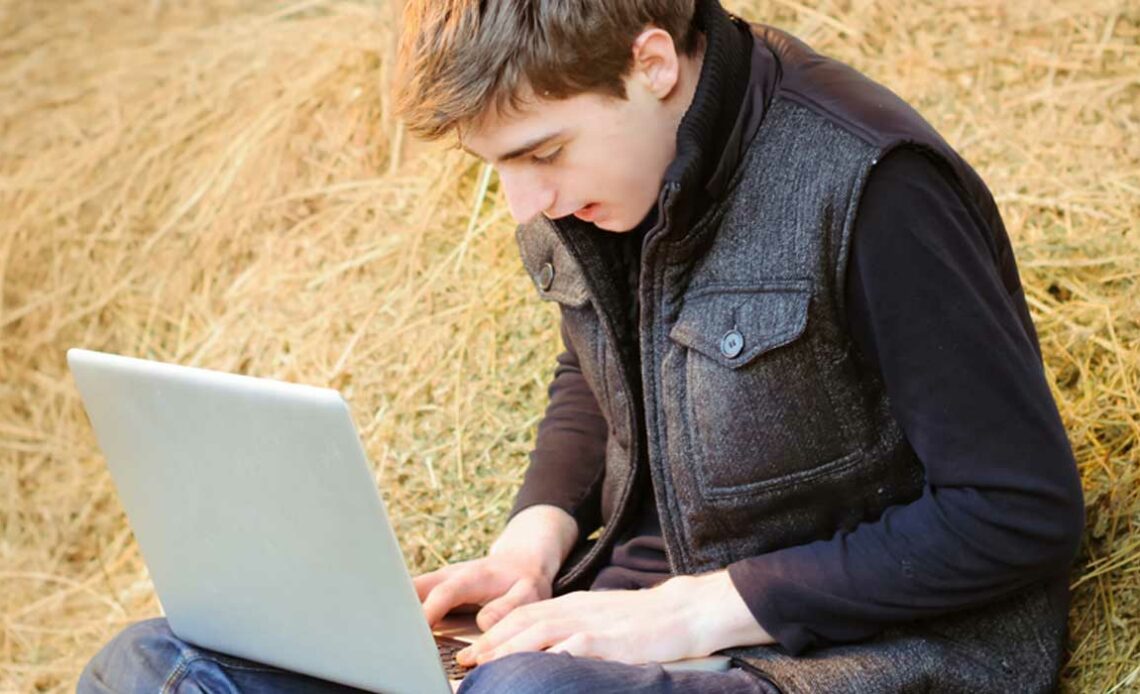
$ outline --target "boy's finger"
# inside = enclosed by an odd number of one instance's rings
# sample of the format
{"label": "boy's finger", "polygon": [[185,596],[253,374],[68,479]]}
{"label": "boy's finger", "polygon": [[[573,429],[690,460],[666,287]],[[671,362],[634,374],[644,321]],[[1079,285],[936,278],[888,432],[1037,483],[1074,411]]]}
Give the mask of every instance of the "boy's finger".
{"label": "boy's finger", "polygon": [[433,571],[413,577],[413,584],[419,599],[422,602],[434,587],[447,578],[454,571],[454,565],[449,565]]}
{"label": "boy's finger", "polygon": [[487,603],[476,615],[476,622],[481,631],[487,631],[499,621],[517,607],[543,599],[534,582],[520,580],[515,582],[507,593]]}
{"label": "boy's finger", "polygon": [[423,600],[423,610],[428,623],[433,626],[444,616],[455,607],[469,603],[481,604],[498,596],[490,593],[486,573],[475,569],[461,572],[457,572],[432,588]]}

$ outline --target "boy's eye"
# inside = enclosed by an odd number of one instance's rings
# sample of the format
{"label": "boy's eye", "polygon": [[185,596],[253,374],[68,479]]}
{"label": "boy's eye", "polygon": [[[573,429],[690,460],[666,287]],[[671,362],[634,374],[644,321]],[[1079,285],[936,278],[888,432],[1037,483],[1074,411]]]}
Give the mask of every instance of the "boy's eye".
{"label": "boy's eye", "polygon": [[549,164],[556,160],[562,150],[561,145],[540,155],[538,154],[532,155],[533,161],[539,164]]}

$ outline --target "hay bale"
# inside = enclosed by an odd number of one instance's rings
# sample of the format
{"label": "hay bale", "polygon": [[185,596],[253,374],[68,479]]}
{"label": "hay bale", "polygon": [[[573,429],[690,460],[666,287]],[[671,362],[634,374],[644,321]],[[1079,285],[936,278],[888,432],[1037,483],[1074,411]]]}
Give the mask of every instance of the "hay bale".
{"label": "hay bale", "polygon": [[[0,9],[0,316],[0,691],[70,691],[83,664],[117,629],[158,612],[155,596],[66,370],[63,352],[74,345],[340,388],[349,399],[410,564],[419,570],[482,553],[503,518],[521,476],[559,346],[554,307],[538,302],[517,258],[505,203],[484,167],[456,150],[408,142],[389,107],[395,9],[385,4],[313,0],[292,5],[214,0],[197,4],[76,1],[64,4],[2,0]],[[918,106],[990,182],[1008,223],[1045,355],[1045,367],[1077,454],[1088,500],[1088,531],[1077,569],[1067,690],[1136,689],[1140,656],[1139,464],[1140,340],[1135,283],[1140,252],[1140,13],[1125,0],[1051,3],[817,3],[759,0],[728,3],[735,11],[785,27],[884,82]]]}

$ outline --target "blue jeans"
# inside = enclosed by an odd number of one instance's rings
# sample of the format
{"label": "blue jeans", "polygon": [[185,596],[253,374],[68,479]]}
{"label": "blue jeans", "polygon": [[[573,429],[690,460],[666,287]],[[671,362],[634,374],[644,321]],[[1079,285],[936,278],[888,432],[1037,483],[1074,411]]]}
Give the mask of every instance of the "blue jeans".
{"label": "blue jeans", "polygon": [[[163,617],[131,624],[102,648],[86,666],[79,679],[77,694],[251,694],[269,692],[284,694],[347,694],[361,690],[192,646],[174,636]],[[657,665],[633,666],[613,662],[576,658],[565,654],[523,653],[502,658],[472,670],[462,683],[460,694],[491,692],[511,694],[554,694],[620,692],[642,693],[675,692],[709,692],[721,694],[772,694],[779,691],[763,680],[738,669],[721,672],[667,672]]]}

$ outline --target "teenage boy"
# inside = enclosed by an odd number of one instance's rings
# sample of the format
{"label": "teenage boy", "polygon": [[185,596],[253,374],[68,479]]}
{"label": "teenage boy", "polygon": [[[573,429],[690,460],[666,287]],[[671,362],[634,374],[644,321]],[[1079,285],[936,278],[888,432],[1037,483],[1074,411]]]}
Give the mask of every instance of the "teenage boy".
{"label": "teenage boy", "polygon": [[[1083,501],[1076,465],[1047,383],[1008,237],[986,185],[935,131],[892,92],[771,27],[747,25],[710,0],[412,0],[405,13],[401,105],[412,131],[428,138],[455,135],[462,146],[493,165],[518,228],[520,254],[541,298],[559,304],[563,343],[530,465],[505,530],[484,558],[445,567],[415,579],[429,622],[464,604],[478,604],[483,638],[461,655],[474,668],[461,691],[513,692],[699,690],[733,692],[1043,691],[1055,688],[1066,625],[1069,570],[1083,527]],[[88,666],[86,681],[107,681],[111,670],[167,672],[138,656],[156,639],[152,622],[123,633]],[[718,673],[670,673],[648,663],[719,652],[732,654],[737,668]]]}

